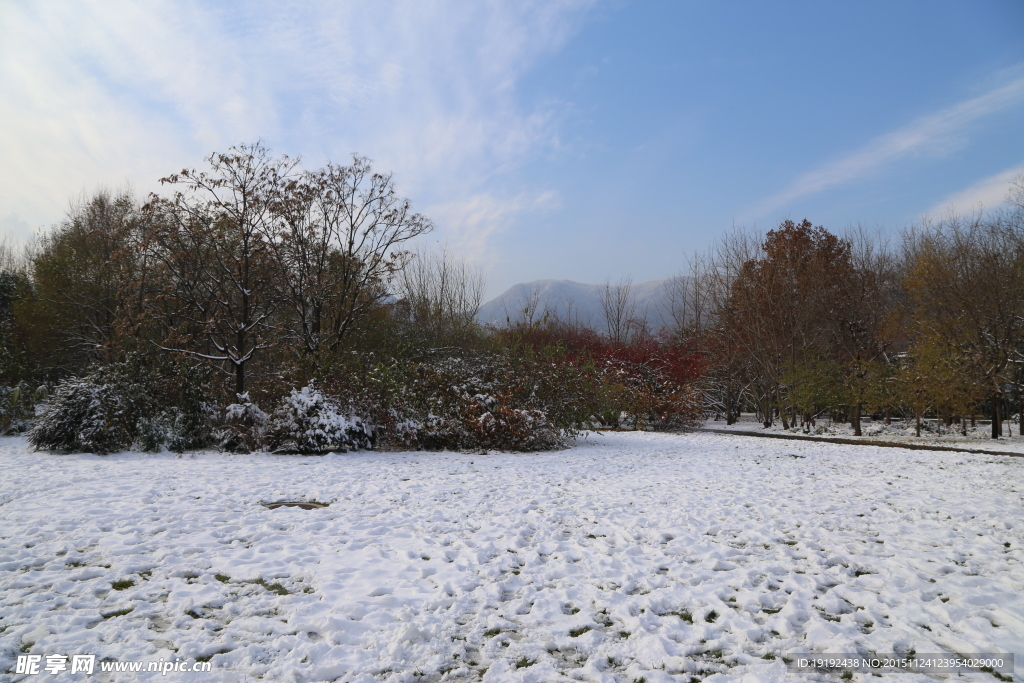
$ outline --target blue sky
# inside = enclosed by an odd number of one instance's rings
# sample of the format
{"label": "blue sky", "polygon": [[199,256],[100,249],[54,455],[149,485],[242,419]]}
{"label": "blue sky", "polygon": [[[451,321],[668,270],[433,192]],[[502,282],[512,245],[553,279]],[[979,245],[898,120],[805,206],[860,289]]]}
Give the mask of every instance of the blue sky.
{"label": "blue sky", "polygon": [[1018,0],[862,2],[587,2],[583,0],[486,2],[294,3],[256,0],[242,3],[0,0],[0,216],[0,232],[19,239],[60,219],[71,199],[83,192],[130,183],[141,194],[157,188],[155,180],[231,145],[263,138],[274,150],[303,157],[310,166],[358,153],[371,157],[439,227],[430,240],[449,245],[485,270],[492,295],[517,282],[550,277],[597,282],[629,275],[636,281],[666,277],[680,270],[684,257],[735,225],[767,230],[786,218],[808,218],[838,232],[857,223],[895,233],[929,213],[999,206],[1011,177],[1024,172],[1024,4]]}

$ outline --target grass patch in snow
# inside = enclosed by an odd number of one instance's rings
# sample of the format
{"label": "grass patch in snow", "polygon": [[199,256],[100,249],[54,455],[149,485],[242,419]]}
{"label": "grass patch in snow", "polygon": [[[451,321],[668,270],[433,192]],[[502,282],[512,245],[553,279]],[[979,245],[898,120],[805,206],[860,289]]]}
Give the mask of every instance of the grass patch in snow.
{"label": "grass patch in snow", "polygon": [[279,583],[268,583],[263,579],[261,578],[251,582],[261,586],[269,591],[283,596],[289,594],[289,592],[284,586]]}
{"label": "grass patch in snow", "polygon": [[123,579],[115,581],[111,584],[112,589],[119,591],[125,590],[134,586],[135,584],[133,580],[127,579]]}
{"label": "grass patch in snow", "polygon": [[222,649],[208,655],[194,657],[195,662],[207,662],[211,660],[215,656],[219,654],[225,654],[231,651],[227,649]]}
{"label": "grass patch in snow", "polygon": [[101,615],[104,620],[121,616],[131,613],[134,609],[133,607],[129,607],[124,609],[116,611]]}
{"label": "grass patch in snow", "polygon": [[715,610],[711,610],[705,617],[705,621],[708,623],[712,623],[718,619],[719,615]]}
{"label": "grass patch in snow", "polygon": [[528,659],[526,656],[522,656],[515,664],[515,669],[525,668],[533,665],[536,661]]}
{"label": "grass patch in snow", "polygon": [[679,617],[683,621],[687,623],[692,624],[693,620],[692,614],[686,610],[681,610],[677,611],[671,611],[660,614],[659,616],[674,616]]}
{"label": "grass patch in snow", "polygon": [[223,583],[227,583],[230,581],[230,577],[227,575],[221,574],[217,573],[219,574],[215,574],[215,579]]}
{"label": "grass patch in snow", "polygon": [[569,635],[574,638],[578,637],[591,630],[592,630],[590,626],[584,626],[577,629],[573,629],[569,631]]}

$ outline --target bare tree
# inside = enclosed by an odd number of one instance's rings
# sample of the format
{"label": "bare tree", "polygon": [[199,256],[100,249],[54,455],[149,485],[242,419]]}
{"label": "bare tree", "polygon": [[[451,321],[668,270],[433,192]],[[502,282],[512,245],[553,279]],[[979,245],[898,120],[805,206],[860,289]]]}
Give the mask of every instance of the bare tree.
{"label": "bare tree", "polygon": [[900,297],[901,285],[895,259],[882,235],[873,234],[859,226],[846,232],[845,242],[850,245],[849,265],[838,267],[838,272],[822,273],[826,280],[835,290],[829,298],[829,315],[822,321],[832,325],[834,356],[842,370],[842,380],[850,410],[850,421],[856,437],[862,434],[861,417],[862,409],[873,389],[893,342],[892,336],[886,329]]}
{"label": "bare tree", "polygon": [[663,319],[671,322],[673,333],[679,336],[689,336],[698,335],[708,328],[713,318],[715,280],[710,275],[710,259],[708,255],[695,253],[686,260],[683,271],[666,282],[664,300],[659,303]]}
{"label": "bare tree", "polygon": [[[528,327],[532,327],[539,323],[538,314],[540,310],[541,298],[541,289],[535,284],[527,294],[521,308],[512,313],[505,309],[506,317],[506,324],[510,327],[517,326]],[[545,310],[547,310],[547,302],[545,302]]]}
{"label": "bare tree", "polygon": [[398,292],[408,309],[411,320],[418,329],[431,332],[436,336],[461,336],[473,327],[482,300],[485,284],[485,278],[480,270],[455,257],[447,247],[438,253],[419,249],[398,276]]}
{"label": "bare tree", "polygon": [[632,279],[625,275],[617,284],[613,285],[610,280],[606,281],[600,295],[600,301],[606,329],[609,338],[616,343],[624,343],[628,341],[630,328],[630,321],[634,319],[636,306],[632,291]]}
{"label": "bare tree", "polygon": [[168,199],[153,196],[148,206],[152,222],[147,241],[150,256],[158,265],[162,291],[150,301],[158,323],[162,339],[153,341],[162,348],[226,364],[235,377],[235,394],[245,393],[246,366],[258,352],[269,347],[275,332],[272,319],[281,302],[267,236],[272,230],[275,204],[297,163],[285,157],[273,158],[261,143],[231,148],[227,153],[208,156],[211,172],[186,170],[162,179],[162,183],[184,187]]}
{"label": "bare tree", "polygon": [[353,324],[388,295],[392,279],[405,263],[406,254],[398,250],[400,245],[433,229],[431,221],[423,215],[412,212],[410,201],[398,195],[391,175],[374,172],[368,159],[354,156],[351,166],[327,165],[323,170],[311,174],[307,181],[315,188],[317,213],[323,222],[323,229],[336,244],[331,290],[330,315],[310,327],[316,330],[313,338],[324,335],[331,350],[338,349]]}
{"label": "bare tree", "polygon": [[350,166],[329,165],[322,169],[305,173],[282,186],[272,205],[273,220],[266,225],[265,235],[279,273],[289,314],[283,324],[287,334],[305,354],[315,354],[323,350],[337,350],[354,324],[390,294],[392,280],[406,262],[408,256],[399,248],[406,242],[431,230],[433,225],[426,217],[412,212],[410,202],[398,196],[391,176],[374,172],[368,159],[355,156]]}
{"label": "bare tree", "polygon": [[18,242],[10,235],[4,235],[0,240],[0,272],[4,272],[11,273],[24,271],[29,263],[31,252],[29,246]]}
{"label": "bare tree", "polygon": [[702,292],[699,309],[704,315],[701,328],[691,328],[697,335],[690,337],[704,352],[708,360],[705,375],[701,382],[703,391],[710,408],[723,413],[728,424],[733,424],[739,417],[743,406],[748,403],[762,404],[751,397],[755,375],[752,362],[744,344],[744,335],[733,323],[733,309],[731,305],[735,284],[743,271],[744,264],[757,256],[759,245],[753,234],[742,229],[734,229],[721,237],[707,254],[691,261],[690,276],[695,280],[694,291]]}
{"label": "bare tree", "polygon": [[1011,182],[1011,186],[1007,194],[1007,203],[1012,207],[1020,211],[1024,211],[1024,174],[1014,176]]}

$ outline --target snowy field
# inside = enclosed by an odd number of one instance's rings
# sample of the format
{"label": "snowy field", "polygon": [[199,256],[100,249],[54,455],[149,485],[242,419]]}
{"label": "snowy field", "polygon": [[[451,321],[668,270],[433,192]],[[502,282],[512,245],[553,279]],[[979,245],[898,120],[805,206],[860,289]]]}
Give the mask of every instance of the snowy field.
{"label": "snowy field", "polygon": [[[907,653],[1015,652],[1020,672],[1024,658],[1024,459],[696,434],[605,433],[591,436],[569,451],[541,454],[363,453],[322,457],[198,454],[57,455],[32,453],[22,439],[0,438],[0,679],[13,681],[154,680],[253,681],[709,681],[838,680],[837,676],[789,672],[781,657],[797,651]],[[212,673],[14,675],[15,658],[19,653],[86,654],[122,661],[210,658]],[[330,503],[323,509],[267,508],[260,504],[287,498]],[[885,674],[885,680],[929,680],[923,674]],[[996,681],[989,673],[949,679]]]}

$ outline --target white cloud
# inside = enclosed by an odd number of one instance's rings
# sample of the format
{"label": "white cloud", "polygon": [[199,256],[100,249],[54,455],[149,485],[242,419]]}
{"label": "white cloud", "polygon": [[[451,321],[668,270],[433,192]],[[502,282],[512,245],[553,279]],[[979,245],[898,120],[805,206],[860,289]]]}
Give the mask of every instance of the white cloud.
{"label": "white cloud", "polygon": [[[200,162],[207,153],[262,136],[274,150],[303,155],[314,165],[330,158],[343,163],[352,151],[372,157],[379,168],[394,171],[398,185],[421,209],[433,205],[476,206],[476,225],[501,223],[500,214],[488,219],[480,212],[510,210],[497,199],[488,207],[480,198],[504,193],[493,185],[500,174],[556,142],[559,110],[546,103],[523,103],[516,87],[522,77],[543,58],[561,48],[578,27],[590,0],[491,2],[297,3],[263,0],[226,5],[172,0],[56,0],[0,3],[0,158],[0,215],[17,215],[34,226],[59,220],[70,197],[100,186],[119,186],[130,179],[141,192],[155,189],[158,177]],[[468,219],[450,229],[459,234]],[[444,233],[445,219],[435,216]]]}
{"label": "white cloud", "polygon": [[927,210],[923,215],[935,218],[952,213],[961,215],[974,213],[978,211],[996,209],[1006,202],[1012,181],[1020,176],[1024,176],[1024,163],[1018,165],[981,180],[963,190],[950,195]]}
{"label": "white cloud", "polygon": [[545,191],[532,194],[522,194],[510,199],[500,199],[486,193],[461,198],[457,200],[429,207],[428,213],[447,226],[445,236],[448,244],[469,261],[488,266],[493,265],[494,255],[487,252],[491,237],[507,227],[514,218],[524,213],[548,210],[558,207],[558,197],[554,192]]}
{"label": "white cloud", "polygon": [[939,151],[951,145],[956,134],[976,120],[1005,108],[1024,99],[1024,78],[1019,78],[1007,84],[994,88],[983,94],[919,119],[904,127],[879,137],[852,153],[802,175],[783,191],[765,200],[746,212],[742,218],[744,222],[758,219],[784,208],[796,200],[822,191],[868,177],[886,165],[911,155],[928,151]]}

